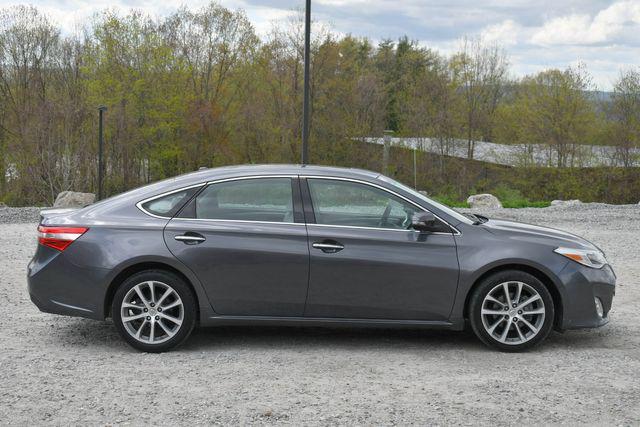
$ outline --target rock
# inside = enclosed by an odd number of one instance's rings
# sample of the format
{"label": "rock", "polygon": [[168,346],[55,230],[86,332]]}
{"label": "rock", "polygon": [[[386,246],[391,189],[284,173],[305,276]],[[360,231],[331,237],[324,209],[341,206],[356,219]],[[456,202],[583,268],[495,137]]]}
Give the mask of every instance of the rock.
{"label": "rock", "polygon": [[54,203],[53,207],[59,208],[78,207],[84,207],[93,203],[94,203],[96,196],[92,193],[85,193],[69,191],[64,191],[59,193]]}
{"label": "rock", "polygon": [[582,204],[583,203],[579,200],[576,199],[572,200],[554,200],[551,202],[551,206],[556,206],[565,207],[574,206]]}
{"label": "rock", "polygon": [[420,190],[417,192],[423,195],[428,197],[429,196],[428,192],[423,190]]}
{"label": "rock", "polygon": [[0,208],[8,207],[7,206],[5,203],[1,202],[0,203]]}
{"label": "rock", "polygon": [[498,198],[490,194],[479,194],[477,195],[473,195],[468,197],[467,202],[471,208],[486,208],[493,209],[502,208],[502,205]]}

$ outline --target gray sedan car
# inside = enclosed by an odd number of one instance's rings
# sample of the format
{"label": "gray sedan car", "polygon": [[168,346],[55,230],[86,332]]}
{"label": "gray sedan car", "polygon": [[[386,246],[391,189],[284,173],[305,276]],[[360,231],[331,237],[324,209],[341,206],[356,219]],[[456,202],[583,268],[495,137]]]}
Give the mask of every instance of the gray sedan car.
{"label": "gray sedan car", "polygon": [[471,215],[460,214],[383,175],[361,170],[308,166],[267,165],[229,167],[199,171],[139,188],[75,211],[43,211],[37,250],[28,267],[28,287],[32,301],[44,312],[102,320],[111,317],[123,338],[136,349],[153,352],[166,351],[185,341],[196,325],[209,326],[230,324],[331,325],[437,328],[461,331],[468,323],[481,341],[502,351],[520,351],[539,343],[553,330],[599,327],[607,322],[615,289],[615,275],[601,250],[587,240],[558,230]]}

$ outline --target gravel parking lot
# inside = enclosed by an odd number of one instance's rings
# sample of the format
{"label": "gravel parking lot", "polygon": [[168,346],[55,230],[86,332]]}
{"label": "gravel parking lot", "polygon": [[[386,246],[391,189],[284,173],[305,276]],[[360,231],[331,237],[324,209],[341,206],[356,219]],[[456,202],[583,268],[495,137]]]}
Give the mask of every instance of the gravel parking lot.
{"label": "gravel parking lot", "polygon": [[513,219],[563,229],[583,236],[602,247],[619,277],[610,324],[598,330],[553,333],[543,345],[525,354],[502,354],[487,349],[469,332],[459,333],[412,330],[229,327],[197,331],[179,351],[157,355],[136,353],[120,340],[112,323],[42,314],[27,298],[25,268],[35,248],[36,210],[0,209],[0,299],[2,306],[0,337],[0,424],[57,424],[214,424],[433,424],[586,424],[629,425],[640,424],[640,206],[611,206],[590,204],[576,207],[479,212],[489,216]]}

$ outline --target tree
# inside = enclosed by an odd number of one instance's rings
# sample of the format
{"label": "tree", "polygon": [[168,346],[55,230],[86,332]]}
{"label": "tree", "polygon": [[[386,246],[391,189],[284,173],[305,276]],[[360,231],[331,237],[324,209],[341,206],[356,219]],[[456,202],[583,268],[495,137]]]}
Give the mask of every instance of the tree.
{"label": "tree", "polygon": [[616,147],[617,154],[620,159],[622,164],[626,167],[632,166],[636,158],[640,157],[638,151],[640,148],[640,69],[632,69],[621,73],[615,85],[609,112],[612,122],[612,137]]}
{"label": "tree", "polygon": [[29,193],[35,194],[38,200],[52,200],[58,190],[69,183],[67,179],[61,179],[61,174],[66,172],[62,167],[67,166],[68,153],[73,151],[64,137],[59,133],[62,129],[55,117],[58,108],[52,95],[55,89],[54,77],[61,73],[60,63],[55,59],[60,47],[59,31],[33,7],[18,6],[0,11],[0,96],[3,100],[3,111],[2,136],[7,155],[3,162],[14,166],[16,176],[23,178],[15,190],[17,198]]}
{"label": "tree", "polygon": [[236,73],[245,63],[253,61],[259,41],[250,22],[243,11],[232,11],[216,3],[212,2],[195,12],[183,8],[168,18],[162,26],[165,41],[177,59],[187,67],[191,87],[189,91],[193,96],[188,105],[190,120],[184,148],[188,153],[191,168],[206,165],[224,164],[224,157],[218,160],[216,155],[230,152],[230,137],[229,118],[233,109],[237,107],[238,95],[243,85],[238,82]]}
{"label": "tree", "polygon": [[451,59],[451,66],[453,70],[455,79],[460,86],[464,101],[465,122],[467,145],[467,158],[474,159],[475,140],[491,140],[493,136],[493,128],[495,113],[504,91],[504,85],[508,69],[508,62],[503,50],[497,46],[484,44],[481,39],[474,39],[464,38],[461,51]]}
{"label": "tree", "polygon": [[402,104],[399,109],[403,118],[402,134],[415,137],[417,145],[435,144],[441,157],[439,164],[442,174],[444,174],[444,157],[452,154],[456,139],[461,135],[462,119],[460,106],[462,102],[461,95],[453,78],[446,60],[430,51],[421,52],[429,60],[424,61],[425,66],[420,70],[409,74],[412,78]]}
{"label": "tree", "polygon": [[537,144],[548,147],[550,164],[559,167],[571,167],[577,165],[578,155],[577,147],[581,144],[592,142],[588,139],[593,135],[592,126],[596,119],[594,104],[588,99],[587,91],[591,86],[591,80],[584,67],[570,68],[563,71],[554,68],[523,79],[515,97],[515,105],[512,114],[513,126],[522,126],[517,138],[529,144]]}

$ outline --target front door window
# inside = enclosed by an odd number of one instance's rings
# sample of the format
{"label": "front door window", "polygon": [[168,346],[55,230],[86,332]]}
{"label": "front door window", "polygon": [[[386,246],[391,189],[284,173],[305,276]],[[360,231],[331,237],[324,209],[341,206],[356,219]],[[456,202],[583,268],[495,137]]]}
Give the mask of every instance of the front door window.
{"label": "front door window", "polygon": [[413,215],[421,210],[415,206],[381,189],[369,185],[348,181],[328,179],[308,179],[309,187],[311,195],[317,224],[406,230],[410,228]]}

